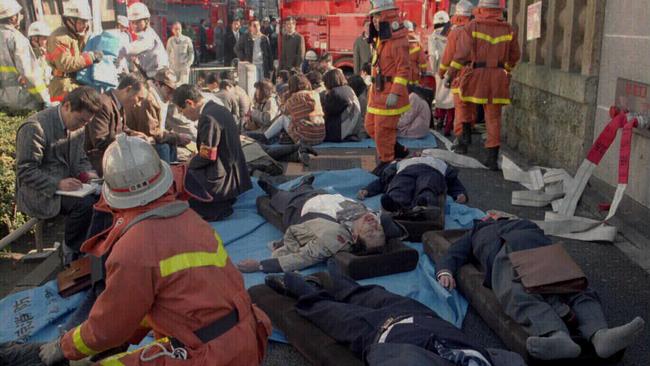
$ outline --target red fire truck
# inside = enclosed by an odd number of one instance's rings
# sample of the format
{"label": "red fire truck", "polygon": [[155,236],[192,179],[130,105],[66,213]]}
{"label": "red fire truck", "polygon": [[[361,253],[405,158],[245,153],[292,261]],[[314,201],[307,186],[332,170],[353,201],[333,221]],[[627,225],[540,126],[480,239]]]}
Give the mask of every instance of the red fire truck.
{"label": "red fire truck", "polygon": [[[338,0],[280,0],[280,15],[283,19],[290,16],[296,18],[297,30],[305,39],[306,49],[314,50],[319,54],[326,52],[330,53],[334,59],[334,65],[342,69],[346,72],[351,72],[353,67],[352,50],[355,39],[362,33],[364,24],[371,6],[369,0],[350,0],[346,1]],[[422,45],[426,48],[428,35],[433,31],[432,18],[436,11],[443,10],[449,10],[451,0],[396,0],[396,4],[400,9],[403,19],[407,19],[416,24]]]}

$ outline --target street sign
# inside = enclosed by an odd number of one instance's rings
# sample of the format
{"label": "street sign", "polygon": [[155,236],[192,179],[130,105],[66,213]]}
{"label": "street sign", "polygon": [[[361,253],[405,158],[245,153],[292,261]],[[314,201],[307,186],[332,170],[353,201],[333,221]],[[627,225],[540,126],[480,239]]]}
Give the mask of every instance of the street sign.
{"label": "street sign", "polygon": [[636,113],[646,117],[650,117],[650,85],[640,82],[622,78],[617,79],[615,98],[615,106],[621,109]]}

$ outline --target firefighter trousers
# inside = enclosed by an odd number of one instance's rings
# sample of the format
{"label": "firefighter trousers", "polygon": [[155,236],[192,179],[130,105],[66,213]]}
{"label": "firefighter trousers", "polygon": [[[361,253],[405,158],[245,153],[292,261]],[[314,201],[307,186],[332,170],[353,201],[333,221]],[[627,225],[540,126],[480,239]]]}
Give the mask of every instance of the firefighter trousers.
{"label": "firefighter trousers", "polygon": [[[485,143],[485,148],[500,147],[500,133],[502,104],[483,104],[487,134],[487,139]],[[456,99],[456,118],[454,122],[454,133],[457,137],[462,135],[462,123],[470,123],[474,125],[476,121],[476,104],[460,101],[460,99]]]}
{"label": "firefighter trousers", "polygon": [[392,162],[395,158],[395,147],[397,139],[397,125],[399,121],[400,115],[390,116],[385,116],[366,113],[365,120],[365,129],[369,136],[375,141],[377,153],[381,162]]}

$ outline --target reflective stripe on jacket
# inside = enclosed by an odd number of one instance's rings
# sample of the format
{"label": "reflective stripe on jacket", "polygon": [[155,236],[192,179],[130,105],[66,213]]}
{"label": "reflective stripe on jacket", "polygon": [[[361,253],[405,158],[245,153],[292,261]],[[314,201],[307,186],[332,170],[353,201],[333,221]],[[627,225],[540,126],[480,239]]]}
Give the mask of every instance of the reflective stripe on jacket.
{"label": "reflective stripe on jacket", "polygon": [[74,73],[90,66],[94,63],[92,57],[88,52],[82,52],[87,42],[87,36],[78,37],[69,31],[66,26],[62,26],[57,29],[48,37],[46,57],[52,68],[52,71],[54,76],[49,86],[50,97],[53,102],[62,101],[66,94],[78,87],[78,85],[74,79]]}

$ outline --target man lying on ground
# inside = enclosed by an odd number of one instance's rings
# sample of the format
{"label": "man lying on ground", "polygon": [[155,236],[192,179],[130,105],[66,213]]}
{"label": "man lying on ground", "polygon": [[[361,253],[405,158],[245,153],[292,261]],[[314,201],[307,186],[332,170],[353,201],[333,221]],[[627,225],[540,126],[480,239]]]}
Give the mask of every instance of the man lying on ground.
{"label": "man lying on ground", "polygon": [[436,206],[438,194],[448,193],[456,202],[465,203],[468,199],[467,191],[458,177],[458,171],[441,160],[428,156],[409,158],[391,163],[379,171],[379,177],[357,193],[360,200],[382,193],[381,202],[383,209],[392,212],[411,209],[417,206],[424,207]]}
{"label": "man lying on ground", "polygon": [[318,277],[312,276],[304,277],[297,273],[291,272],[281,275],[268,275],[265,283],[279,293],[297,298],[296,311],[338,342],[347,345],[353,353],[368,365],[381,365],[418,366],[425,365],[520,366],[525,364],[520,355],[504,350],[482,348],[460,330],[441,318],[427,306],[413,299],[394,294],[377,285],[362,286],[343,274],[334,261],[330,259],[328,266],[332,286],[324,289]]}
{"label": "man lying on ground", "polygon": [[361,203],[338,194],[330,194],[323,190],[317,190],[312,185],[314,176],[306,176],[300,184],[289,191],[280,190],[263,179],[258,180],[260,186],[271,198],[271,207],[282,215],[284,236],[282,240],[271,243],[272,258],[259,262],[250,258],[242,261],[237,265],[242,272],[284,272],[302,269],[323,261],[341,251],[370,254],[381,251],[386,242],[386,238],[405,236],[405,231],[385,215],[381,217]]}
{"label": "man lying on ground", "polygon": [[594,290],[588,288],[583,291],[567,295],[543,295],[527,292],[520,281],[513,276],[514,269],[508,253],[551,245],[551,239],[536,225],[530,221],[521,219],[499,220],[489,219],[485,221],[476,221],[472,230],[454,243],[438,265],[437,278],[441,285],[450,290],[455,287],[454,277],[462,265],[474,260],[478,261],[485,270],[484,286],[492,289],[504,311],[531,335],[527,340],[527,349],[531,356],[544,360],[570,358],[578,357],[581,352],[581,347],[571,339],[567,323],[576,323],[578,333],[593,344],[596,353],[599,357],[607,358],[630,345],[641,332],[644,326],[644,320],[639,317],[620,327],[609,329],[598,297]]}

